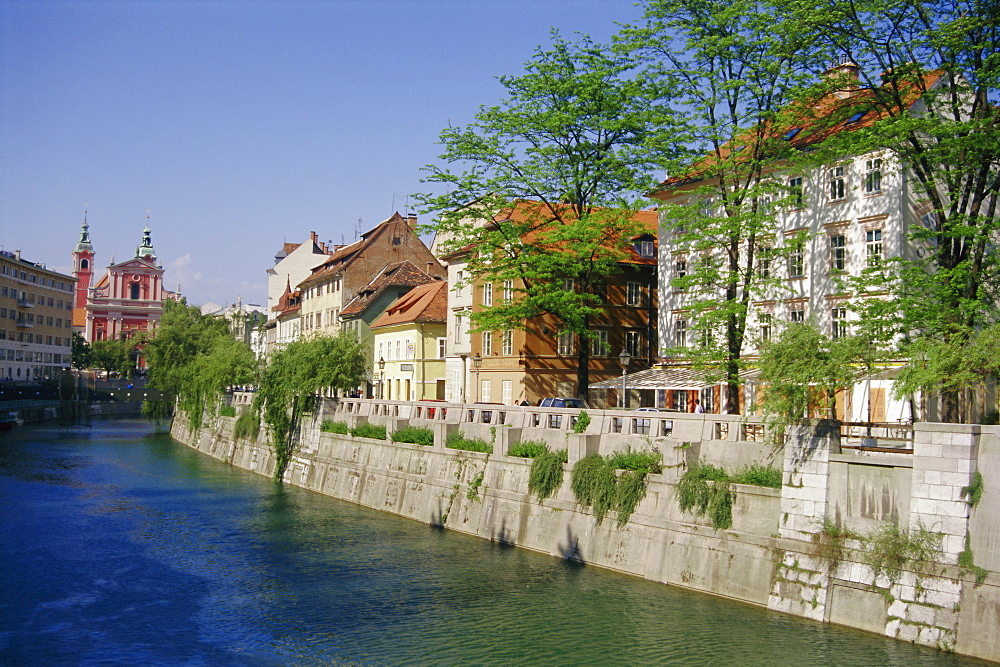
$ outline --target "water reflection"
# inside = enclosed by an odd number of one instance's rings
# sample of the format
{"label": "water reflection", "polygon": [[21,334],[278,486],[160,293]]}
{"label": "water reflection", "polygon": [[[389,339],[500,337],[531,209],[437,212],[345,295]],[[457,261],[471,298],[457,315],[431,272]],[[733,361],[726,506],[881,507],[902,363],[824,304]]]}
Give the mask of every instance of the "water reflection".
{"label": "water reflection", "polygon": [[961,664],[969,661],[858,632],[813,623],[461,535],[365,509],[273,482],[213,461],[150,431],[140,422],[95,422],[92,431],[67,433],[54,429],[27,430],[0,443],[0,498],[6,510],[0,522],[0,584],[5,592],[0,607],[0,663],[259,664],[739,664],[782,665]]}

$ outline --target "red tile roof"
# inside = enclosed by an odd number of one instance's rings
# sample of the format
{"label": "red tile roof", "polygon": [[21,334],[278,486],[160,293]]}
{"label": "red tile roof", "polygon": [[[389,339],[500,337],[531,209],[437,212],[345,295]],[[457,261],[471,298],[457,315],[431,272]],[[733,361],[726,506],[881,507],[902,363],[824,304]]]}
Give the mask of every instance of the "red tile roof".
{"label": "red tile roof", "polygon": [[350,317],[362,313],[368,305],[387,289],[406,286],[414,287],[432,282],[434,278],[424,272],[408,261],[404,261],[386,266],[372,282],[358,292],[341,311],[341,317]]}

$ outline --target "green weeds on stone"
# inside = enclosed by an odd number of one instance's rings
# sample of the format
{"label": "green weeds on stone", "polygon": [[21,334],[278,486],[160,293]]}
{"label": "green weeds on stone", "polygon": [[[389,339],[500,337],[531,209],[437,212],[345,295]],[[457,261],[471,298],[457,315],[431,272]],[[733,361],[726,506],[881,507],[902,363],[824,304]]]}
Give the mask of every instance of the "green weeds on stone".
{"label": "green weeds on stone", "polygon": [[397,430],[390,435],[393,442],[408,443],[426,446],[433,446],[434,442],[434,437],[433,430],[428,428],[422,427],[407,426]]}
{"label": "green weeds on stone", "polygon": [[446,447],[459,450],[479,452],[490,454],[493,452],[493,446],[484,440],[480,439],[468,439],[457,432],[452,432],[447,438],[446,443]]}
{"label": "green weeds on stone", "polygon": [[324,420],[321,425],[321,431],[325,432],[341,434],[349,434],[349,428],[346,422],[329,420]]}
{"label": "green weeds on stone", "polygon": [[237,417],[237,411],[235,406],[229,405],[221,405],[219,408],[219,415],[226,417]]}
{"label": "green weeds on stone", "polygon": [[534,457],[529,475],[528,484],[529,493],[535,493],[538,500],[542,501],[552,496],[562,485],[564,472],[563,465],[568,461],[567,450],[563,449],[553,452],[546,450]]}
{"label": "green weeds on stone", "polygon": [[883,573],[893,584],[897,581],[904,567],[910,564],[927,563],[934,562],[940,555],[942,536],[920,527],[911,531],[905,531],[890,522],[865,537],[865,551],[863,557],[866,564],[872,569],[875,580]]}
{"label": "green weeds on stone", "polygon": [[573,426],[573,432],[577,434],[581,434],[585,432],[591,423],[591,418],[587,412],[583,410],[581,410]]}
{"label": "green weeds on stone", "polygon": [[[624,451],[606,458],[594,453],[577,462],[571,473],[571,488],[580,505],[592,507],[596,520],[600,524],[611,509],[617,512],[617,524],[619,528],[626,525],[639,502],[645,497],[647,486],[647,475],[652,472],[660,472],[662,468],[662,456],[658,453]],[[626,471],[619,476],[617,470]]]}
{"label": "green weeds on stone", "polygon": [[971,508],[975,508],[980,503],[984,488],[984,480],[982,474],[978,470],[974,472],[971,484],[962,488],[961,493],[961,498],[968,498],[968,502]]}
{"label": "green weeds on stone", "polygon": [[241,413],[234,424],[234,440],[247,439],[255,439],[258,437],[261,425],[259,412],[249,407]]}
{"label": "green weeds on stone", "polygon": [[548,451],[547,445],[541,441],[524,441],[512,444],[507,452],[509,456],[534,459]]}
{"label": "green weeds on stone", "polygon": [[382,440],[386,440],[386,427],[383,425],[378,425],[367,423],[361,423],[350,429],[350,434],[355,437],[362,437]]}

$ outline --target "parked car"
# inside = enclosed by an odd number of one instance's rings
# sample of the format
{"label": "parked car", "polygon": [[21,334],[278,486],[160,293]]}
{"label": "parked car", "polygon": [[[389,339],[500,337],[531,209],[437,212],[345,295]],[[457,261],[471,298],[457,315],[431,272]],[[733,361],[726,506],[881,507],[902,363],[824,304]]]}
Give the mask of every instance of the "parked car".
{"label": "parked car", "polygon": [[540,407],[567,408],[576,408],[583,409],[587,407],[587,406],[583,400],[578,398],[545,398],[540,402]]}

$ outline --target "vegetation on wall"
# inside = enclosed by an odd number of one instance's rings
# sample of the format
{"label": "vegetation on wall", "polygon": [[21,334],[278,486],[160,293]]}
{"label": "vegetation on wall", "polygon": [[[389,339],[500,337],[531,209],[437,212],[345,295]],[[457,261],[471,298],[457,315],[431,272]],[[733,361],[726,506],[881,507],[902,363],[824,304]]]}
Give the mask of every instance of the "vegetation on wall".
{"label": "vegetation on wall", "polygon": [[409,443],[427,446],[433,446],[434,442],[434,435],[433,430],[425,427],[406,426],[392,433],[391,438],[393,442]]}
{"label": "vegetation on wall", "polygon": [[614,510],[617,514],[617,524],[619,528],[627,524],[638,503],[646,496],[646,478],[649,473],[659,473],[662,469],[662,455],[655,453],[625,451],[606,457],[596,454],[588,455],[575,464],[571,473],[571,488],[579,504],[591,507],[598,523],[602,523],[608,511]]}
{"label": "vegetation on wall", "polygon": [[355,437],[362,437],[381,440],[385,440],[388,431],[384,425],[377,425],[364,422],[358,424],[350,429],[350,434]]}
{"label": "vegetation on wall", "polygon": [[564,474],[564,465],[568,459],[567,450],[550,451],[546,450],[534,456],[529,474],[528,485],[529,493],[535,493],[538,500],[542,501],[554,495],[562,485]]}
{"label": "vegetation on wall", "polygon": [[509,446],[508,453],[509,456],[534,459],[548,451],[546,443],[539,441],[520,441]]}
{"label": "vegetation on wall", "polygon": [[864,562],[872,569],[875,579],[884,574],[892,584],[898,580],[903,568],[909,565],[935,562],[940,555],[942,536],[937,533],[933,533],[921,527],[908,531],[890,523],[886,523],[864,538]]}
{"label": "vegetation on wall", "polygon": [[321,424],[321,431],[325,432],[341,434],[349,434],[349,429],[347,423],[342,421],[337,421],[326,419]]}
{"label": "vegetation on wall", "polygon": [[675,488],[675,493],[682,511],[694,513],[699,516],[707,514],[711,520],[713,528],[725,530],[732,526],[732,510],[735,494],[731,487],[731,483],[746,484],[780,489],[782,482],[782,472],[775,468],[758,465],[753,465],[739,471],[734,475],[730,475],[723,469],[710,464],[697,464],[692,466],[683,474]]}
{"label": "vegetation on wall", "polygon": [[446,447],[459,450],[479,452],[490,454],[493,452],[493,446],[484,440],[473,438],[467,438],[458,432],[453,432],[448,435],[446,442]]}

